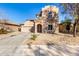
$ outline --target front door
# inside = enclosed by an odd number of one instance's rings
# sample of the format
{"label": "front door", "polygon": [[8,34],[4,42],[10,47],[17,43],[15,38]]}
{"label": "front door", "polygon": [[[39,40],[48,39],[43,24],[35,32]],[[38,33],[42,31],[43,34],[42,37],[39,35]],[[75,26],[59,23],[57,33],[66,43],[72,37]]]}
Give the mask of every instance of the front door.
{"label": "front door", "polygon": [[39,24],[37,26],[37,31],[38,33],[42,33],[42,26],[43,25]]}

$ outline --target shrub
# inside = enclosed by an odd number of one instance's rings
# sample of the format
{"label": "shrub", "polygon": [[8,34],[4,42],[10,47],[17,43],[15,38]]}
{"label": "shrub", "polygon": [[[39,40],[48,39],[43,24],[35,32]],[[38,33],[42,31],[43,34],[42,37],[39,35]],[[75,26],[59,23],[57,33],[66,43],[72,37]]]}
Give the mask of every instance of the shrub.
{"label": "shrub", "polygon": [[3,29],[2,27],[0,30],[0,34],[7,34],[8,32],[8,31]]}
{"label": "shrub", "polygon": [[32,34],[32,35],[31,39],[34,40],[36,40],[37,36],[36,34]]}

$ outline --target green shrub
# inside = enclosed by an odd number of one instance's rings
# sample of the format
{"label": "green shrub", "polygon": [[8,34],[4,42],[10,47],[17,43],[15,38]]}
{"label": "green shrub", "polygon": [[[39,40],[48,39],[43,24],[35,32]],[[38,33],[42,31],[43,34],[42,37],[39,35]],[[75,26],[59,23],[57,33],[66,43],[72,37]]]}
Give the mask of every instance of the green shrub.
{"label": "green shrub", "polygon": [[36,40],[37,36],[36,34],[32,34],[31,38],[32,40]]}

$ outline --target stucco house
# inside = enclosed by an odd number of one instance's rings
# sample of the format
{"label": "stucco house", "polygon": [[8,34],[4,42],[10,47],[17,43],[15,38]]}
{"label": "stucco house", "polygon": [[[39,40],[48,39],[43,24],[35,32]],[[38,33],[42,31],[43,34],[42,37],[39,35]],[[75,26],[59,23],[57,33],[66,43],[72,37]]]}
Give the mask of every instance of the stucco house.
{"label": "stucco house", "polygon": [[23,26],[21,27],[21,31],[24,32],[29,32],[42,33],[54,33],[54,32],[56,29],[58,25],[58,8],[55,6],[44,6],[46,7],[42,8],[40,12],[36,15],[36,19],[34,20],[30,20],[25,22]]}
{"label": "stucco house", "polygon": [[0,19],[0,29],[4,28],[3,29],[5,30],[10,31],[20,31],[20,25],[14,23],[5,19]]}

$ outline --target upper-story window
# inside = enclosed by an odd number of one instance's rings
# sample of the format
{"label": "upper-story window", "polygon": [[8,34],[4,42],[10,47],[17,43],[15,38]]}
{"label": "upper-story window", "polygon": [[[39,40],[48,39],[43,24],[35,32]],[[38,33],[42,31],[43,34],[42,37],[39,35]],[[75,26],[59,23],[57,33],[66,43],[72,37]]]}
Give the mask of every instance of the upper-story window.
{"label": "upper-story window", "polygon": [[50,12],[48,12],[49,15],[53,15],[52,14],[51,10]]}
{"label": "upper-story window", "polygon": [[52,12],[50,12],[52,11],[48,12],[48,19],[51,19],[52,17]]}

